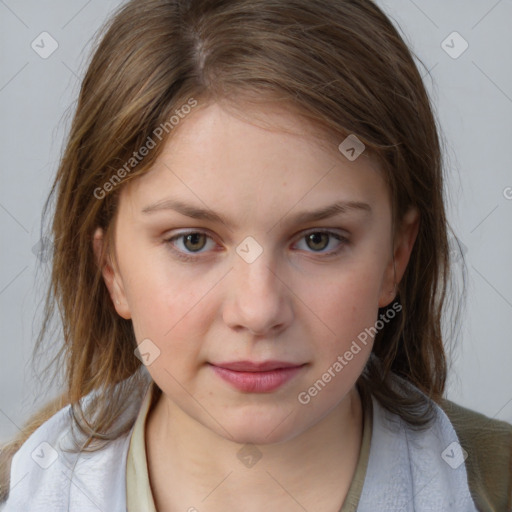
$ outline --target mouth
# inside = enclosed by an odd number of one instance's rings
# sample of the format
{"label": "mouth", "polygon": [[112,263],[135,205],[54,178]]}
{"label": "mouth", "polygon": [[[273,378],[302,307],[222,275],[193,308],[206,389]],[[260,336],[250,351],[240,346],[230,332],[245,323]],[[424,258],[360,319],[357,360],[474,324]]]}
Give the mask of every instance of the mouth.
{"label": "mouth", "polygon": [[235,361],[233,362],[217,363],[215,364],[209,363],[215,374],[238,390],[249,393],[266,393],[274,391],[295,377],[308,363],[300,364],[281,361],[266,361],[262,362],[242,361]]}

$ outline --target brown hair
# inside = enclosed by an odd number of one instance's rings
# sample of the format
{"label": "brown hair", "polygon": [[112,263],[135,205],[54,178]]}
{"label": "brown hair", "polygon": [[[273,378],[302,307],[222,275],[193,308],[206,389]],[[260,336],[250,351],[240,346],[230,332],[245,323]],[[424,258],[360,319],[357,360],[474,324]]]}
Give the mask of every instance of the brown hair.
{"label": "brown hair", "polygon": [[[11,446],[19,447],[32,431],[65,404],[71,404],[77,424],[93,439],[108,439],[130,429],[130,422],[113,434],[108,432],[134,394],[149,384],[140,362],[134,355],[136,343],[131,322],[117,315],[93,254],[92,235],[97,226],[104,228],[108,242],[105,251],[110,249],[117,198],[124,184],[148,171],[172,130],[101,199],[96,194],[148,139],[193,97],[201,106],[213,102],[274,101],[288,106],[335,148],[349,134],[355,134],[366,146],[368,152],[380,163],[389,186],[395,227],[411,204],[421,213],[419,231],[409,264],[397,292],[403,310],[376,335],[373,354],[357,384],[372,393],[386,409],[396,413],[413,426],[424,426],[430,419],[428,410],[420,410],[418,397],[400,396],[387,382],[389,371],[400,375],[438,403],[443,396],[447,369],[441,326],[449,273],[449,250],[443,194],[442,163],[439,134],[425,87],[409,49],[387,16],[371,0],[133,0],[122,6],[106,27],[82,83],[77,109],[58,172],[47,202],[56,194],[52,231],[54,250],[50,288],[46,297],[45,318],[36,346],[40,347],[58,306],[64,343],[54,363],[65,365],[66,393],[38,415]],[[81,399],[92,391],[100,391],[94,403],[94,418],[82,411]]]}

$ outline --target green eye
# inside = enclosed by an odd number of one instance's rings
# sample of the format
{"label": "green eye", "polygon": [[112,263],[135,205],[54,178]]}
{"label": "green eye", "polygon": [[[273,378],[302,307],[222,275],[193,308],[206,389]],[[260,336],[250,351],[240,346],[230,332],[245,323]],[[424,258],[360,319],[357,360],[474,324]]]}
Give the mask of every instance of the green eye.
{"label": "green eye", "polygon": [[329,242],[329,234],[321,232],[316,233],[312,233],[306,236],[307,244],[310,248],[316,251],[318,250],[322,250],[326,248]]}
{"label": "green eye", "polygon": [[[208,252],[207,246],[209,240],[215,247],[215,241],[206,232],[198,231],[189,231],[177,234],[165,240],[165,242],[179,259],[186,261],[198,261],[200,258],[200,254]],[[333,256],[339,253],[349,242],[347,238],[335,232],[326,230],[318,230],[318,229],[301,236],[298,245],[302,242],[305,242],[305,247],[299,247],[299,250],[322,256]],[[333,241],[337,241],[336,245],[328,251],[325,250],[331,245]]]}
{"label": "green eye", "polygon": [[184,246],[193,253],[200,250],[206,245],[206,241],[208,237],[203,233],[196,232],[198,233],[192,233],[184,235],[180,235],[184,238]]}
{"label": "green eye", "polygon": [[[315,230],[317,231],[312,231],[302,237],[301,240],[305,240],[307,249],[301,249],[307,252],[311,252],[329,255],[335,254],[342,249],[344,245],[348,244],[348,240],[339,234],[331,231],[321,230]],[[338,240],[338,245],[332,251],[324,252],[332,240]]]}
{"label": "green eye", "polygon": [[[212,238],[204,232],[198,231],[190,231],[175,235],[165,240],[165,241],[180,260],[189,261],[197,260],[200,256],[195,256],[195,253],[199,253],[207,244],[208,240],[214,242]],[[176,247],[176,241],[183,241],[180,245],[184,248]]]}

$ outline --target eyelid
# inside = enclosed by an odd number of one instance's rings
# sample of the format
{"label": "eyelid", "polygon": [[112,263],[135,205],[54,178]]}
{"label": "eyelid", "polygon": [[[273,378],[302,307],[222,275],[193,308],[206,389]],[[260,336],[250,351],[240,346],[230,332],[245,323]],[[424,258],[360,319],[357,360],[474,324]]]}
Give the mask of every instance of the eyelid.
{"label": "eyelid", "polygon": [[301,241],[310,234],[317,233],[324,233],[330,235],[330,237],[335,239],[339,242],[339,246],[335,249],[325,252],[305,251],[311,255],[318,255],[324,257],[334,256],[344,248],[349,242],[348,236],[346,236],[332,229],[326,228],[309,228],[311,229],[301,232],[296,243]]}
{"label": "eyelid", "polygon": [[[177,239],[184,237],[190,234],[200,234],[204,235],[211,240],[215,242],[215,237],[207,230],[199,228],[193,228],[176,233],[171,236],[165,238],[164,242],[168,244],[173,252],[181,259],[189,261],[199,259],[204,252],[190,253],[184,252],[175,248],[173,242]],[[326,252],[305,251],[311,254],[326,257],[337,254],[349,241],[348,237],[334,230],[337,228],[310,228],[300,232],[293,237],[298,239],[294,244],[294,245],[308,235],[315,233],[325,233],[336,239],[340,243],[339,248]],[[346,232],[345,230],[338,230]]]}
{"label": "eyelid", "polygon": [[215,240],[208,230],[196,228],[197,229],[190,229],[176,233],[171,236],[166,237],[164,241],[178,258],[188,261],[193,260],[197,260],[203,252],[193,253],[188,253],[176,248],[173,242],[176,240],[191,234],[200,234],[204,235],[209,239],[215,242]]}

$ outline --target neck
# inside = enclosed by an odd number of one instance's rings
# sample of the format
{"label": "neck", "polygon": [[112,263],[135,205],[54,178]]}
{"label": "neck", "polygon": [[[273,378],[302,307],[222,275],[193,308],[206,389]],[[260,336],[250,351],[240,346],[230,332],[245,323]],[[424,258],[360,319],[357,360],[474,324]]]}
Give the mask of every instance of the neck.
{"label": "neck", "polygon": [[245,446],[222,437],[187,415],[163,394],[148,415],[146,425],[146,440],[149,475],[156,507],[161,512],[172,512],[176,510],[235,510],[240,509],[240,496],[244,496],[243,511],[258,511],[270,508],[288,511],[301,510],[332,511],[334,506],[341,507],[350,486],[359,456],[363,429],[363,414],[360,396],[355,386],[339,405],[313,426],[291,439],[279,443]]}

